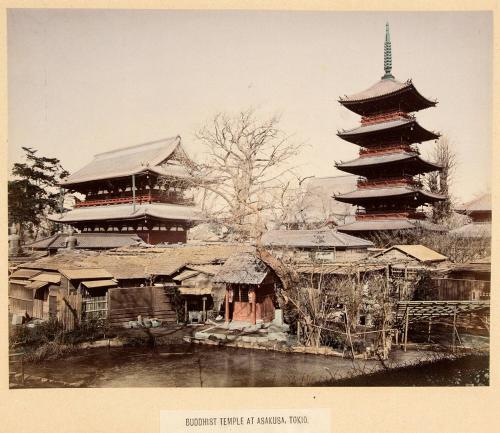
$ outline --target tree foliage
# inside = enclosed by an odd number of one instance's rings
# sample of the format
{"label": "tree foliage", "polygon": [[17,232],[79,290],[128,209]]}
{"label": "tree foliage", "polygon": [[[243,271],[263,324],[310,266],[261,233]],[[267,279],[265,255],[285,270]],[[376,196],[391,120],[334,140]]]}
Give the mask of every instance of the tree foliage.
{"label": "tree foliage", "polygon": [[57,186],[59,182],[70,174],[62,166],[57,158],[50,158],[37,155],[37,150],[29,147],[23,147],[26,161],[14,164],[12,170],[13,180],[8,181],[8,198],[9,208],[8,212],[9,224],[19,225],[21,238],[27,233],[36,238],[40,231],[50,230],[46,217],[51,212],[57,211],[62,204]]}

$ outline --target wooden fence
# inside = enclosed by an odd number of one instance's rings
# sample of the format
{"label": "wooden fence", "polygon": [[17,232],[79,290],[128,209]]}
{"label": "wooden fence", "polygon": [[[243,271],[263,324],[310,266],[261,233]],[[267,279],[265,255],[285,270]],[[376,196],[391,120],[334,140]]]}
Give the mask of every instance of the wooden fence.
{"label": "wooden fence", "polygon": [[448,278],[436,278],[432,280],[434,286],[437,290],[437,300],[487,300],[490,296],[490,282],[481,280],[450,279]]}
{"label": "wooden fence", "polygon": [[23,317],[26,313],[30,316],[33,316],[33,289],[26,289],[24,286],[11,283],[9,283],[9,293],[8,297],[9,307],[9,311],[16,314],[23,315]]}
{"label": "wooden fence", "polygon": [[108,318],[108,294],[99,297],[83,298],[82,301],[82,320],[100,320]]}

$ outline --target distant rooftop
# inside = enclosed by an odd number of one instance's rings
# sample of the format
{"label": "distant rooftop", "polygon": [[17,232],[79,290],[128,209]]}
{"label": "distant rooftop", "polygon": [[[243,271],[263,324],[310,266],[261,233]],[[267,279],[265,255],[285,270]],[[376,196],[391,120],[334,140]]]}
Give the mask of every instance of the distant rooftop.
{"label": "distant rooftop", "polygon": [[491,238],[491,223],[471,223],[450,231],[449,234],[458,238],[471,239],[482,239]]}
{"label": "distant rooftop", "polygon": [[170,245],[166,247],[138,246],[123,247],[110,251],[68,250],[64,250],[52,256],[45,257],[41,259],[20,265],[22,269],[56,270],[60,269],[95,268],[102,268],[112,274],[113,278],[120,280],[129,279],[142,279],[158,275],[168,276],[172,275],[188,264],[192,268],[199,265],[209,265],[222,263],[231,255],[236,252],[254,250],[253,247],[243,244],[226,244],[180,245]]}
{"label": "distant rooftop", "polygon": [[262,242],[264,246],[270,247],[274,246],[296,248],[313,248],[315,247],[349,249],[347,248],[365,248],[372,247],[373,243],[369,241],[353,236],[338,232],[331,229],[323,229],[319,230],[275,230],[269,231],[262,236]]}
{"label": "distant rooftop", "polygon": [[[143,243],[142,239],[135,234],[111,233],[74,233],[73,235],[77,240],[75,248],[80,249],[109,249],[139,244]],[[66,240],[69,234],[59,233],[44,239],[41,239],[26,245],[27,248],[38,250],[48,250],[64,248],[66,247]]]}
{"label": "distant rooftop", "polygon": [[491,193],[486,193],[476,198],[457,207],[456,211],[463,213],[492,211],[491,198]]}
{"label": "distant rooftop", "polygon": [[303,210],[300,216],[306,223],[327,223],[332,221],[336,224],[342,224],[354,220],[355,207],[335,200],[334,194],[340,194],[350,192],[356,188],[357,180],[357,176],[353,175],[340,175],[342,176],[322,177],[315,177],[310,179],[307,183],[306,188],[306,193],[303,202]]}
{"label": "distant rooftop", "polygon": [[381,258],[389,252],[394,250],[398,250],[411,257],[421,262],[427,263],[434,262],[439,262],[447,260],[447,257],[423,245],[416,244],[418,245],[395,245],[376,255],[373,257]]}

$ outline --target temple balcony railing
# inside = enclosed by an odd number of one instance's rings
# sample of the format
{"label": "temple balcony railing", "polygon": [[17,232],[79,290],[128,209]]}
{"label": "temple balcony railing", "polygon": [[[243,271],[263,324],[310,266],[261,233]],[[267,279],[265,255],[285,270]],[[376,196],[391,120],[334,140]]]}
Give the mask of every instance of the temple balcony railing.
{"label": "temple balcony railing", "polygon": [[400,110],[392,111],[369,116],[363,116],[361,119],[361,124],[364,126],[372,124],[386,122],[394,120],[405,119],[414,119],[415,117],[409,113]]}
{"label": "temple balcony railing", "polygon": [[414,153],[420,155],[419,149],[415,146],[403,143],[396,142],[394,143],[386,143],[368,148],[361,148],[359,152],[359,156],[363,157],[386,154],[387,153],[392,153],[400,151],[404,151]]}
{"label": "temple balcony railing", "polygon": [[372,211],[368,211],[361,209],[356,211],[355,215],[357,220],[383,219],[425,219],[426,216],[424,212],[420,212],[412,210],[398,210]]}
{"label": "temple balcony railing", "polygon": [[194,198],[190,197],[184,197],[177,194],[153,194],[149,193],[147,194],[136,195],[135,198],[131,195],[122,197],[112,196],[97,198],[91,198],[84,201],[78,202],[75,204],[75,208],[124,204],[131,204],[135,202],[137,204],[160,203],[169,203],[190,206],[194,205]]}
{"label": "temple balcony railing", "polygon": [[392,178],[383,178],[373,179],[359,178],[357,182],[357,187],[360,189],[382,188],[389,187],[402,186],[406,186],[415,189],[419,189],[423,187],[422,182],[416,180],[410,176],[402,176],[404,177]]}

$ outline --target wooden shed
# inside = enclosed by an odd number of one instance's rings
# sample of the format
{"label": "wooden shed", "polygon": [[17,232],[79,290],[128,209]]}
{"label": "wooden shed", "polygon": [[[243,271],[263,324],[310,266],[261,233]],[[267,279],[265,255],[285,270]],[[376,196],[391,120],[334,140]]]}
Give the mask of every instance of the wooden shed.
{"label": "wooden shed", "polygon": [[221,283],[225,285],[225,322],[235,321],[248,322],[255,325],[257,321],[270,322],[274,319],[276,301],[276,289],[281,283],[274,271],[252,253],[238,253],[229,257],[213,280],[216,283]]}

